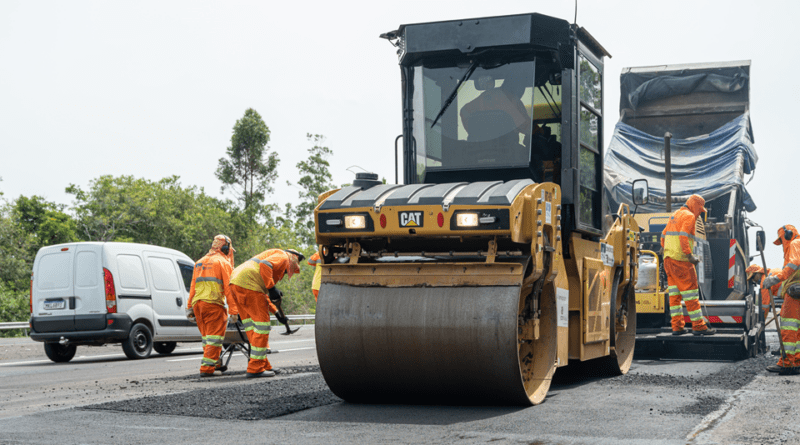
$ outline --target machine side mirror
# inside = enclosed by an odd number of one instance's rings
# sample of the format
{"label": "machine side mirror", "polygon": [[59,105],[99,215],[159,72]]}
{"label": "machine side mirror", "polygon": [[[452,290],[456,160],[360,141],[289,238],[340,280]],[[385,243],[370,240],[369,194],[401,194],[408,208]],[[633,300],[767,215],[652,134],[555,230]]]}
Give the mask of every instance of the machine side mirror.
{"label": "machine side mirror", "polygon": [[633,180],[632,191],[632,199],[633,203],[637,206],[649,203],[649,190],[648,183],[646,179],[639,179],[634,181]]}
{"label": "machine side mirror", "polygon": [[760,230],[756,232],[756,244],[757,250],[763,252],[765,244],[766,239],[766,235],[764,230]]}

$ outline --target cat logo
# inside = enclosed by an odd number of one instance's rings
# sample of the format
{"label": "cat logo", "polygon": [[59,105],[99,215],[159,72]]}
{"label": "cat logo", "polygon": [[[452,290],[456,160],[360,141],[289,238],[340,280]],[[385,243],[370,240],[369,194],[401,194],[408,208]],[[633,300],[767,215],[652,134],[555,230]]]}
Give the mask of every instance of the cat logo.
{"label": "cat logo", "polygon": [[399,213],[399,217],[400,227],[423,227],[423,212],[417,212],[403,211]]}

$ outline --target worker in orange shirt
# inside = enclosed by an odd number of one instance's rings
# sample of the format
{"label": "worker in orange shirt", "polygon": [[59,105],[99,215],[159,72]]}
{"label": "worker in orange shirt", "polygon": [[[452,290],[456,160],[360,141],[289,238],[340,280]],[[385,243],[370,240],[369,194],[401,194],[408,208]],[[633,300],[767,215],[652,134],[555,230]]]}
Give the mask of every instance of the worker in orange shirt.
{"label": "worker in orange shirt", "polygon": [[795,227],[791,225],[784,225],[778,231],[778,239],[774,240],[774,245],[782,245],[784,253],[784,267],[774,275],[768,276],[764,281],[763,286],[769,288],[781,284],[778,294],[783,294],[784,299],[780,314],[781,340],[786,356],[786,360],[782,357],[777,364],[766,368],[771,372],[777,372],[783,375],[792,375],[800,373],[800,356],[798,352],[798,328],[800,320],[800,294],[795,289],[800,286],[800,235]]}
{"label": "worker in orange shirt", "polygon": [[747,278],[755,285],[760,285],[761,301],[761,306],[764,316],[765,321],[767,317],[770,309],[770,292],[773,296],[777,296],[779,291],[780,285],[776,285],[771,288],[765,287],[763,283],[767,276],[776,274],[779,271],[775,269],[768,269],[768,273],[764,274],[763,267],[753,264],[746,269]]}
{"label": "worker in orange shirt", "polygon": [[[270,301],[270,297],[277,299],[281,292],[274,287],[286,274],[290,278],[300,271],[299,263],[305,257],[295,250],[269,249],[246,261],[235,269],[231,276],[231,292],[236,304],[250,343],[250,357],[246,374],[247,378],[260,377],[272,377],[281,371],[277,368],[273,368],[267,358],[270,327],[270,313],[276,314],[279,309]],[[288,321],[279,319],[283,323]]]}
{"label": "worker in orange shirt", "polygon": [[311,266],[315,267],[315,271],[313,276],[312,285],[312,292],[315,298],[315,303],[318,299],[319,291],[321,287],[322,262],[320,257],[319,252],[315,252],[309,259],[307,263]]}
{"label": "worker in orange shirt", "polygon": [[684,302],[692,324],[692,334],[697,335],[712,335],[717,331],[707,326],[703,318],[699,301],[699,295],[698,282],[695,267],[700,261],[694,254],[696,220],[700,213],[705,212],[704,199],[700,196],[695,194],[690,196],[685,205],[675,212],[670,218],[662,234],[661,243],[664,253],[664,268],[667,275],[672,333],[674,335],[682,335],[688,332],[684,327],[685,323],[681,303]]}
{"label": "worker in orange shirt", "polygon": [[231,296],[229,282],[233,268],[233,255],[235,251],[231,244],[230,238],[224,235],[217,235],[213,240],[211,250],[195,264],[187,306],[187,317],[196,319],[197,324],[202,336],[204,355],[201,361],[200,373],[201,377],[213,376],[216,369],[222,372],[226,370],[219,359],[227,325],[228,315],[225,308],[226,301],[231,312],[236,313],[235,305]]}

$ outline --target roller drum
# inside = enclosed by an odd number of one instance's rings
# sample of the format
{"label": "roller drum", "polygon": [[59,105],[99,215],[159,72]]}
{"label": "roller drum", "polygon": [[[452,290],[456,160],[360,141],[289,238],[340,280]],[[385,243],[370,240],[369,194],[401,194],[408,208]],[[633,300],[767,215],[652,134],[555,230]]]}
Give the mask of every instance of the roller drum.
{"label": "roller drum", "polygon": [[520,297],[520,286],[434,287],[363,287],[329,283],[322,286],[316,314],[316,343],[320,367],[327,384],[337,396],[352,402],[405,403],[513,404],[528,405],[532,403],[526,392],[520,368],[517,325]]}

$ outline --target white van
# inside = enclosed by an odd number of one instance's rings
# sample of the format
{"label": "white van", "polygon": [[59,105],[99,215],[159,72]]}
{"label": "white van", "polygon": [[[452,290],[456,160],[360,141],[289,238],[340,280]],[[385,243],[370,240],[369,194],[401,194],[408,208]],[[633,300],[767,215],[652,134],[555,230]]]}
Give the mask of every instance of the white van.
{"label": "white van", "polygon": [[186,319],[185,312],[195,262],[180,251],[151,245],[113,242],[80,242],[48,246],[39,250],[34,261],[31,286],[31,339],[43,342],[46,354],[53,362],[68,362],[75,354],[77,345],[102,345],[108,343],[121,343],[125,354],[132,359],[147,358],[153,349],[162,354],[169,354],[174,350],[178,341],[202,341],[197,325]]}

